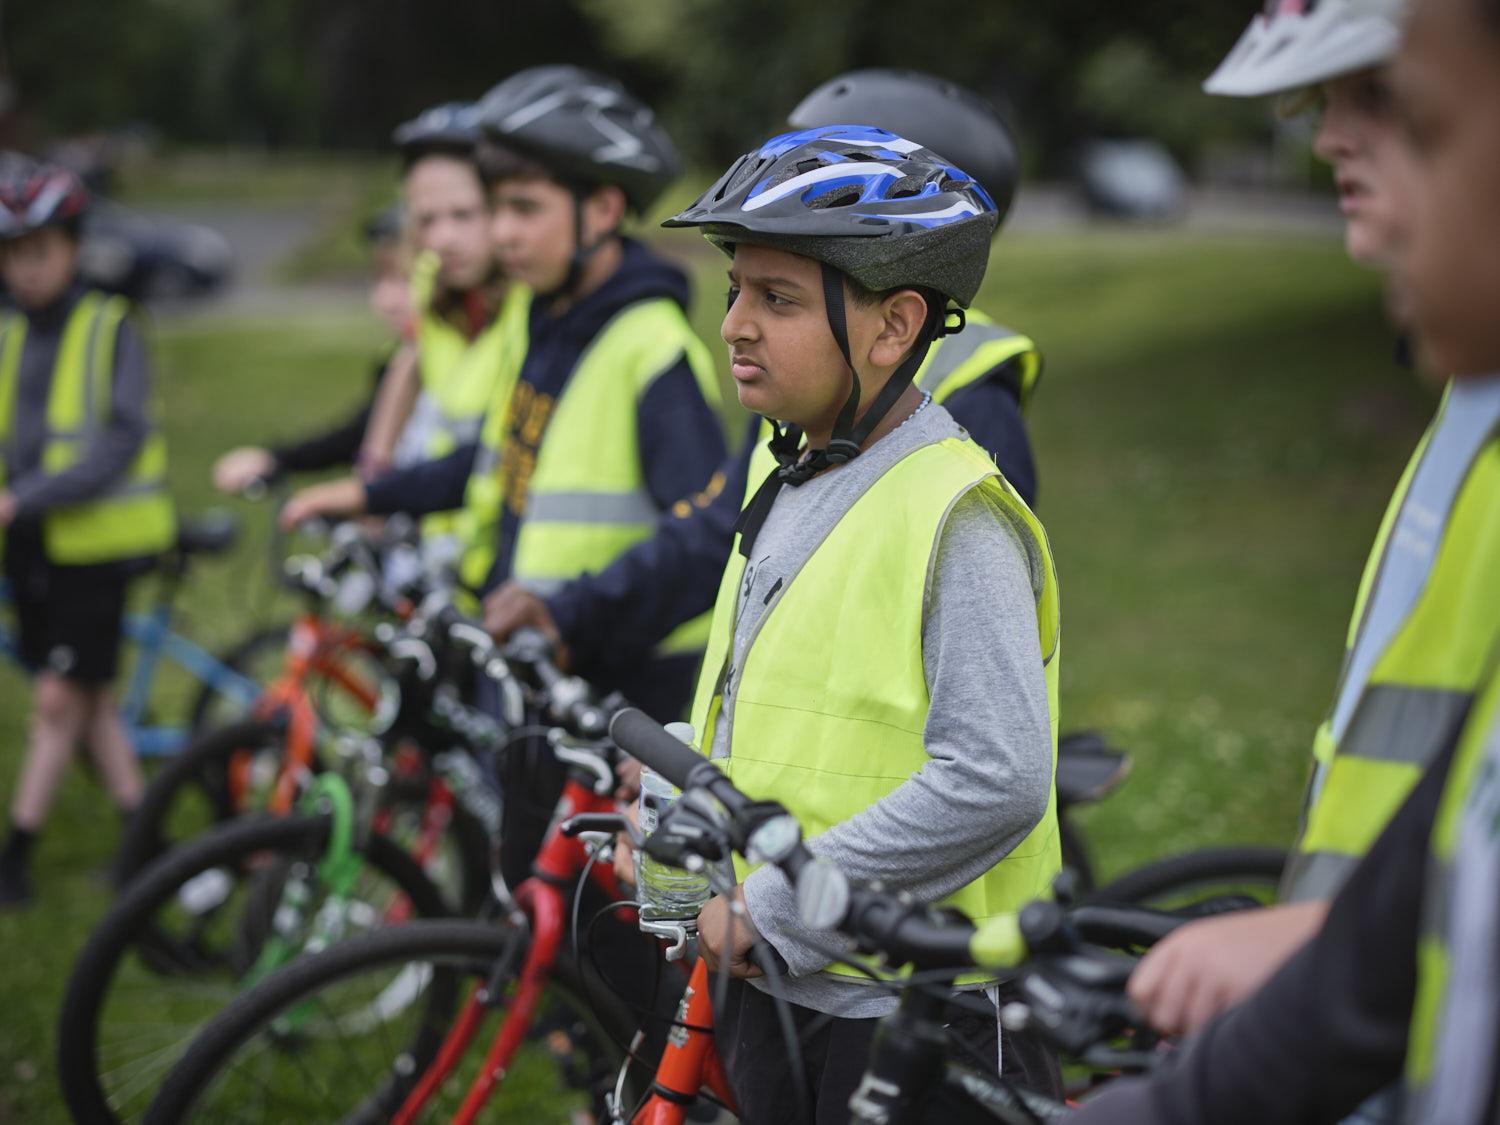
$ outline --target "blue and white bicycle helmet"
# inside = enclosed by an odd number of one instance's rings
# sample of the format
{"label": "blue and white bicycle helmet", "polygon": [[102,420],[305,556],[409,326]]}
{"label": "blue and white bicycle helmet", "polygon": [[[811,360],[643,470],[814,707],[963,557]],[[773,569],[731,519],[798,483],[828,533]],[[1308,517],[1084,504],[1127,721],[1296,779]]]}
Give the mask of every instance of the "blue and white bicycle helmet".
{"label": "blue and white bicycle helmet", "polygon": [[992,199],[974,179],[931,150],[886,130],[869,126],[836,125],[788,133],[772,139],[740,159],[690,207],[662,224],[668,227],[699,226],[710,241],[730,254],[740,241],[771,246],[821,261],[876,292],[906,286],[931,289],[966,308],[972,301],[986,272],[990,236],[999,219]]}
{"label": "blue and white bicycle helmet", "polygon": [[392,138],[408,167],[424,156],[436,153],[467,156],[472,153],[480,135],[475,105],[471,102],[453,101],[430,107],[411,120],[400,125],[393,131]]}
{"label": "blue and white bicycle helmet", "polygon": [[[876,292],[907,287],[931,291],[966,308],[971,303],[984,276],[997,213],[992,199],[972,177],[917,143],[878,127],[835,125],[782,134],[742,157],[688,209],[662,224],[669,227],[699,226],[708,240],[732,257],[736,244],[762,245],[811,258],[822,265],[824,298],[830,327],[851,373],[854,368],[847,337],[843,275]],[[778,429],[771,446],[782,465],[741,517],[741,551],[747,551],[775,491],[771,483],[799,484],[821,470],[857,457],[865,440],[908,386],[934,337],[944,332],[945,310],[942,301],[929,303],[927,322],[911,355],[895,370],[856,426],[860,392],[856,377],[826,447],[798,460],[796,441]]]}

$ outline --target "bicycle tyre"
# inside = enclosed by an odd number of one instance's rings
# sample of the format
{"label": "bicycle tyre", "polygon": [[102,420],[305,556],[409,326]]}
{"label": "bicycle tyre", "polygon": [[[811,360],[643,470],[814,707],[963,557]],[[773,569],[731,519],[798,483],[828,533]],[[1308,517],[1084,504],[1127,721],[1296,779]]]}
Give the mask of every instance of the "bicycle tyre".
{"label": "bicycle tyre", "polygon": [[[280,660],[285,650],[290,627],[289,623],[279,626],[265,628],[252,633],[218,657],[220,663],[231,670],[264,686],[265,680],[256,674],[258,662],[268,658]],[[237,714],[212,713],[221,695],[211,684],[201,684],[194,700],[190,714],[190,731],[195,735],[212,728],[244,718],[243,713]]]}
{"label": "bicycle tyre", "polygon": [[[226,824],[211,834],[167,853],[144,870],[93,931],[71,974],[58,1020],[59,1079],[76,1125],[120,1125],[122,1118],[111,1104],[111,1091],[101,1071],[102,1017],[121,972],[130,972],[130,953],[142,954],[142,945],[161,940],[157,928],[160,911],[173,902],[187,882],[204,873],[229,868],[248,871],[245,860],[268,853],[301,857],[322,855],[331,823],[327,817],[259,817]],[[375,835],[359,850],[369,864],[407,896],[416,914],[429,917],[447,913],[443,898],[415,861],[390,841]],[[158,950],[155,957],[141,956],[142,963],[155,968],[181,950]],[[178,956],[176,965],[192,970],[185,957]],[[169,980],[167,976],[153,976],[153,982]]]}
{"label": "bicycle tyre", "polygon": [[249,719],[205,731],[192,739],[182,751],[169,760],[151,780],[142,799],[128,821],[115,861],[114,878],[122,889],[143,868],[179,841],[172,839],[174,809],[180,801],[200,798],[207,803],[211,826],[249,810],[237,808],[230,795],[228,776],[230,760],[241,751],[279,750],[285,740],[286,724],[271,720]]}
{"label": "bicycle tyre", "polygon": [[1289,856],[1284,849],[1260,846],[1229,846],[1203,849],[1182,853],[1159,860],[1127,873],[1094,890],[1086,896],[1089,901],[1115,902],[1141,906],[1170,905],[1177,899],[1202,899],[1212,894],[1252,888],[1273,896]]}
{"label": "bicycle tyre", "polygon": [[[254,1089],[279,1099],[323,1097],[316,1120],[351,1125],[368,1125],[387,1120],[431,1062],[470,983],[483,984],[514,942],[528,940],[523,932],[500,923],[469,920],[420,921],[355,938],[288,965],[242,995],[207,1026],[165,1079],[145,1118],[148,1125],[221,1119],[218,1112],[201,1104],[216,1092],[237,1109],[247,1104],[234,1082],[239,1051],[251,1050],[245,1065],[260,1069]],[[315,1044],[336,1046],[343,1074],[308,1068],[310,1049],[300,1041],[292,1052],[280,1050],[275,1040],[290,1037],[277,1026],[316,1006],[327,1015],[321,993],[335,991],[364,974],[382,979],[395,966],[401,966],[392,983],[377,991],[375,1005],[355,1010],[364,1023],[390,1009],[386,997],[401,981],[421,980],[422,1009],[417,1029],[393,1045],[381,1026],[381,1045],[371,1053],[375,1077],[349,1075],[366,1044],[345,1029],[360,1023],[338,1023]],[[586,992],[581,970],[569,956],[560,955],[549,981],[549,997],[567,1007],[568,1019],[558,1028],[542,1023],[546,1048],[570,1065],[579,1057],[588,1068],[591,1098],[603,1099],[595,1084],[616,1070],[624,1057],[617,1044],[628,1042],[637,1024],[622,1004],[592,983]],[[499,1119],[505,1112],[496,1105],[511,1095],[514,1120],[535,1120],[537,1114],[513,1103],[528,1096],[525,1079],[534,1074],[527,1059],[518,1055],[506,1080],[493,1094],[487,1119]],[[297,1073],[296,1088],[283,1095],[267,1077],[270,1068],[284,1061]],[[360,1103],[345,1111],[341,1102],[330,1109],[324,1081],[344,1083],[343,1095]],[[472,1068],[489,1042],[483,1031],[471,1044],[465,1058]],[[445,1102],[460,1095],[467,1082],[450,1080],[438,1095]],[[428,1103],[421,1120],[447,1120],[445,1108]],[[431,966],[429,975],[405,975],[415,965]],[[249,1111],[248,1121],[265,1119],[265,1108]],[[562,1053],[554,1038],[563,1031]]]}

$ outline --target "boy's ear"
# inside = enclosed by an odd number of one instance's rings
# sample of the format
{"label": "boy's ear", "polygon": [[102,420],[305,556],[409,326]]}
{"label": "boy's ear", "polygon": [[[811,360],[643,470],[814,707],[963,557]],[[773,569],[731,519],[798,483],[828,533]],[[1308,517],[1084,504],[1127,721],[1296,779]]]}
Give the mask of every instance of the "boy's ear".
{"label": "boy's ear", "polygon": [[621,189],[613,185],[605,185],[594,190],[585,198],[584,209],[589,236],[596,239],[616,229],[623,220],[626,208],[626,197]]}
{"label": "boy's ear", "polygon": [[881,329],[871,346],[870,359],[877,367],[893,367],[900,363],[915,346],[927,316],[927,303],[920,293],[911,289],[901,289],[885,297],[879,304],[882,321]]}

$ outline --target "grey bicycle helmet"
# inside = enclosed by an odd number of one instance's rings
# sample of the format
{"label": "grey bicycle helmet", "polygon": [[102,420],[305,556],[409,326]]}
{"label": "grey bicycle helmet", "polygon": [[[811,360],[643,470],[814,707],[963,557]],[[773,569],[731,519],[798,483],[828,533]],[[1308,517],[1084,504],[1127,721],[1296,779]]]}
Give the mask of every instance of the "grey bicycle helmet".
{"label": "grey bicycle helmet", "polygon": [[560,180],[588,187],[611,185],[618,187],[633,210],[644,213],[678,174],[682,165],[676,148],[651,109],[612,78],[575,66],[551,65],[520,71],[489,91],[476,106],[480,127],[486,135],[536,159],[553,171]]}
{"label": "grey bicycle helmet", "polygon": [[393,131],[392,138],[408,167],[424,156],[434,154],[471,155],[479,137],[474,103],[455,101],[430,107],[411,120],[400,125]]}
{"label": "grey bicycle helmet", "polygon": [[886,129],[938,153],[975,178],[993,200],[998,217],[997,232],[1012,204],[1019,180],[1014,137],[994,106],[977,94],[944,79],[910,69],[878,68],[852,71],[825,82],[806,96],[789,115],[788,122],[798,130],[854,122]]}
{"label": "grey bicycle helmet", "polygon": [[[825,305],[830,328],[852,376],[855,369],[847,336],[843,275],[876,292],[907,287],[931,291],[966,308],[973,299],[985,274],[991,234],[999,220],[991,198],[972,177],[916,142],[871,126],[835,125],[780,135],[742,157],[690,207],[662,224],[669,227],[699,226],[709,241],[731,256],[737,244],[763,245],[812,258],[821,264]],[[866,439],[906,389],[935,337],[946,332],[943,302],[935,302],[911,352],[887,380],[856,425],[860,394],[857,376],[825,447],[799,459],[797,435],[783,432],[774,419],[771,447],[781,465],[747,506],[740,519],[741,551],[747,553],[780,483],[799,485],[824,469],[857,457]]]}

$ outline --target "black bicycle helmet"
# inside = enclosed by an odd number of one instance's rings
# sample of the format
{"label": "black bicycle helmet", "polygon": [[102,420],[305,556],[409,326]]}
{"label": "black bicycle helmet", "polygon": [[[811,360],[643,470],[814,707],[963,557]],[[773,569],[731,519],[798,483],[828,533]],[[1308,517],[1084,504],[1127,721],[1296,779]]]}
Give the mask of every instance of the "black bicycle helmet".
{"label": "black bicycle helmet", "polygon": [[64,226],[76,230],[89,203],[89,191],[76,173],[57,165],[39,164],[23,171],[13,179],[0,184],[0,239],[16,239],[50,226]]}
{"label": "black bicycle helmet", "polygon": [[[834,125],[780,135],[742,157],[690,207],[662,224],[669,227],[698,226],[712,243],[731,256],[737,243],[767,246],[812,258],[820,263],[829,326],[852,376],[854,367],[847,336],[843,275],[874,291],[910,287],[932,291],[966,308],[974,298],[986,270],[990,237],[998,219],[992,200],[974,179],[936,153],[884,129],[857,125]],[[784,433],[774,419],[772,447],[780,465],[740,516],[741,551],[747,554],[780,483],[798,485],[826,468],[850,460],[910,383],[934,338],[947,331],[941,302],[929,314],[912,352],[890,376],[858,423],[859,381],[851,376],[851,389],[826,447],[799,458],[798,434]]]}
{"label": "black bicycle helmet", "polygon": [[474,103],[455,101],[440,104],[426,109],[415,118],[400,125],[393,131],[392,139],[408,167],[424,156],[435,154],[446,154],[466,157],[471,155],[479,137]]}
{"label": "black bicycle helmet", "polygon": [[1014,137],[994,106],[979,95],[942,78],[910,69],[877,68],[853,71],[827,81],[808,94],[789,115],[788,122],[798,130],[854,122],[886,129],[940,154],[972,176],[990,196],[1002,224],[1012,205],[1018,182],[1017,158]]}
{"label": "black bicycle helmet", "polygon": [[567,64],[533,67],[515,74],[489,91],[477,105],[478,122],[486,135],[540,161],[564,181],[588,187],[617,185],[633,210],[644,213],[678,174],[682,165],[675,146],[650,109],[613,78]]}

